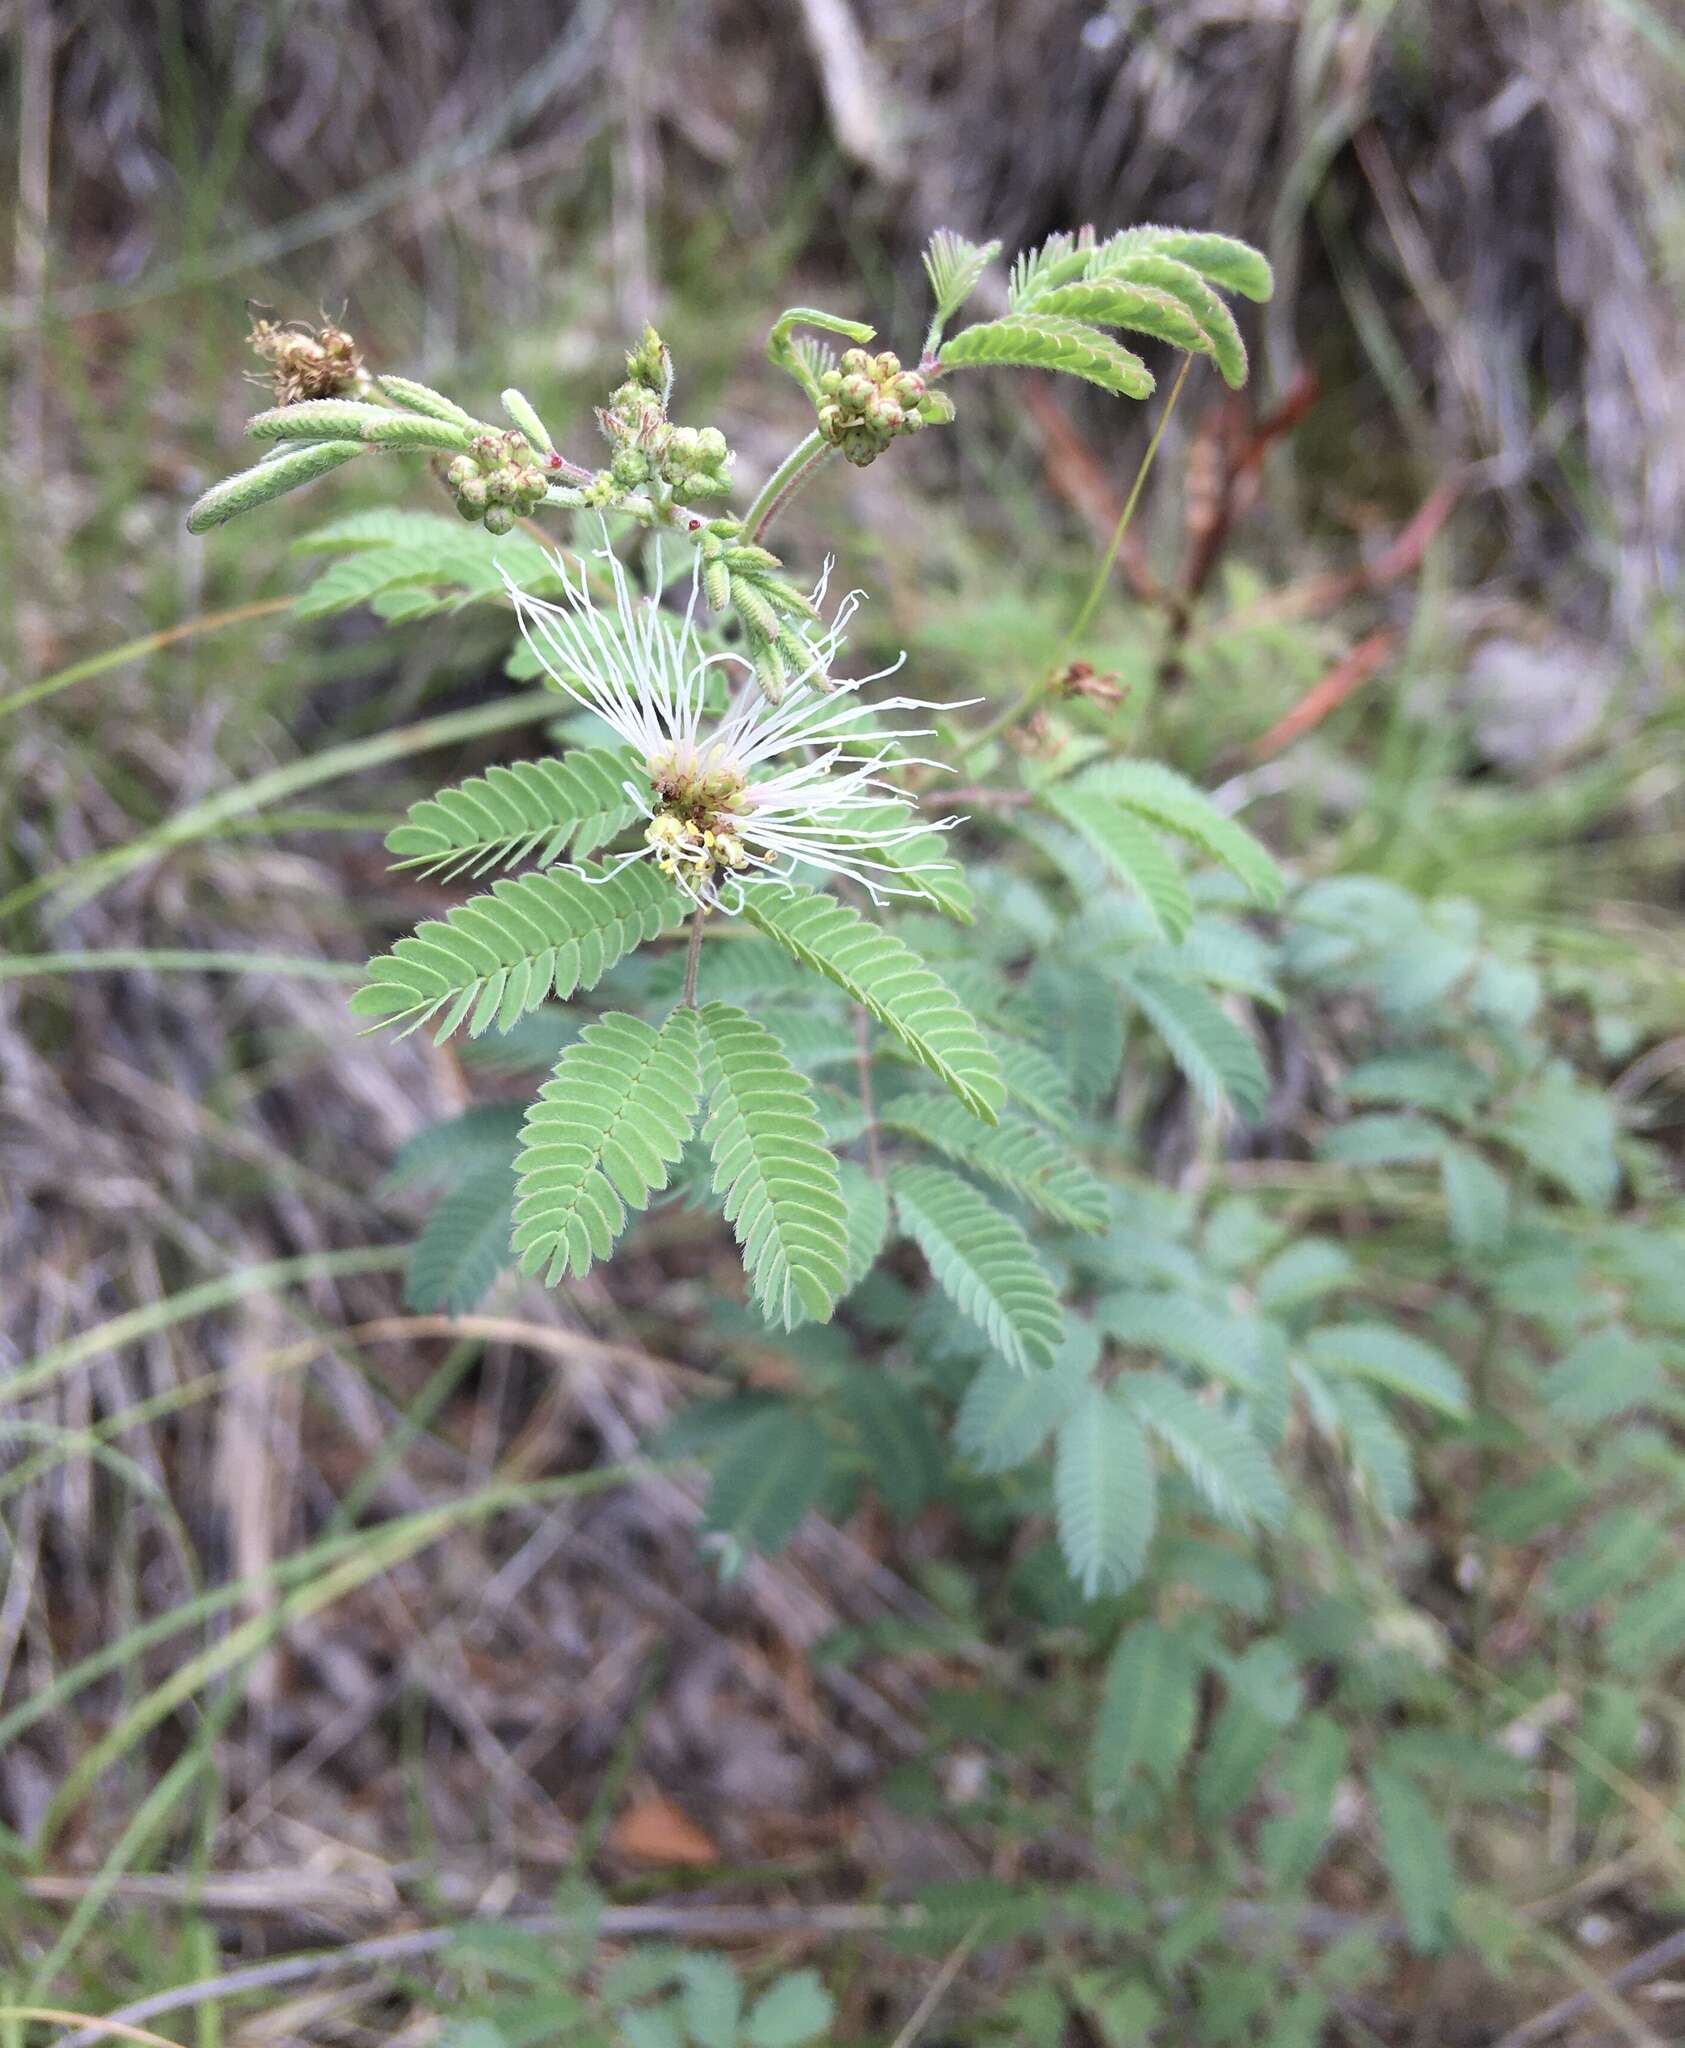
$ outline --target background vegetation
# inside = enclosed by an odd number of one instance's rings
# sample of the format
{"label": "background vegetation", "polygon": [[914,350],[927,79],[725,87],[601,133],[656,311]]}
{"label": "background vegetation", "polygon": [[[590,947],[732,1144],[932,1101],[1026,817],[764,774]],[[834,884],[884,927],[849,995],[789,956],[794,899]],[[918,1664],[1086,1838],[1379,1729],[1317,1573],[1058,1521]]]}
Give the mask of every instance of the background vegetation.
{"label": "background vegetation", "polygon": [[[109,2014],[175,2041],[891,2041],[1521,2043],[1676,2039],[1681,1955],[1682,1341],[1679,538],[1685,530],[1685,28],[1658,0],[1282,0],[878,6],[86,7],[21,0],[10,18],[5,683],[0,692],[0,1334],[8,1376],[0,1508],[0,1960],[11,2005]],[[513,379],[576,445],[646,315],[758,482],[806,422],[766,412],[765,328],[793,298],[869,318],[910,356],[925,312],[918,252],[939,224],[1023,246],[1060,227],[1160,219],[1249,235],[1277,265],[1243,402],[1195,370],[1085,658],[1092,695],[1023,735],[1029,780],[1096,731],[1175,764],[1269,842],[1292,886],[1268,914],[1196,863],[1201,1023],[1116,923],[1067,849],[986,824],[969,843],[980,923],[918,940],[1010,1043],[1040,1122],[1074,1134],[1085,1172],[1039,1227],[1080,1327],[1027,1408],[909,1244],[826,1332],[763,1332],[717,1220],[658,1208],[612,1266],[555,1293],[504,1278],[452,1320],[408,1266],[453,1141],[506,1143],[547,1041],[363,1040],[345,1006],[363,965],[442,898],[385,862],[383,833],[438,782],[530,753],[553,707],[507,676],[508,613],[478,604],[387,627],[433,566],[337,589],[310,532],[392,494],[359,471],[201,542],[182,518],[237,441],[248,297],[288,315],[340,310],[376,363],[486,398]],[[873,648],[909,648],[921,688],[1008,704],[1059,652],[1154,416],[1004,375],[972,386],[967,424],[815,485],[780,543],[793,565],[840,544]],[[1075,1404],[1100,1356],[1156,1388],[1160,1527],[1084,1523],[1077,1449],[1116,1424]],[[1242,1371],[1263,1454],[1212,1430]],[[0,2019],[10,2042],[94,2039],[71,2026]],[[803,1004],[754,988],[799,1039]],[[1070,1228],[1098,1178],[1106,1227]]]}

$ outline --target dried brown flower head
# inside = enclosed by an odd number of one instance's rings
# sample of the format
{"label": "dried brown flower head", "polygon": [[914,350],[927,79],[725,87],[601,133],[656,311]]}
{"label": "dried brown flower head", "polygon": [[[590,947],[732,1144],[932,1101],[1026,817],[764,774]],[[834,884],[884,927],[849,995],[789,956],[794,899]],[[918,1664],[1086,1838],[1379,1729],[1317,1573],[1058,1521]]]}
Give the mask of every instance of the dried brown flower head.
{"label": "dried brown flower head", "polygon": [[255,306],[248,344],[270,367],[276,403],[284,406],[307,400],[337,397],[359,384],[364,362],[352,335],[324,317],[317,328],[301,321],[276,322]]}

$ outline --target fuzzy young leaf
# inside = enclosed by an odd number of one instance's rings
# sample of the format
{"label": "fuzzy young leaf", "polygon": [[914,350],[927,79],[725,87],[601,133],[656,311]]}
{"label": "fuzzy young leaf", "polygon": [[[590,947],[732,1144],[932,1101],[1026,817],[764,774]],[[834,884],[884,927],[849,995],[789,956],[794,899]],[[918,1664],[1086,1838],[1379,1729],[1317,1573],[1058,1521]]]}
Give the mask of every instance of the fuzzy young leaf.
{"label": "fuzzy young leaf", "polygon": [[1000,253],[1000,243],[996,240],[980,246],[953,231],[944,228],[936,231],[924,255],[923,262],[931,286],[937,320],[944,322],[960,309],[975,289],[989,263]]}
{"label": "fuzzy young leaf", "polygon": [[388,420],[393,416],[380,406],[344,399],[316,399],[268,409],[249,418],[244,431],[249,438],[268,441],[330,442],[358,440],[367,425]]}
{"label": "fuzzy young leaf", "polygon": [[1064,1332],[1063,1317],[1052,1285],[1022,1230],[973,1187],[949,1172],[935,1167],[899,1167],[890,1177],[901,1226],[920,1248],[939,1284],[1010,1363],[1025,1371],[1051,1364]]}
{"label": "fuzzy young leaf", "polygon": [[1138,896],[1150,914],[1155,928],[1171,939],[1181,939],[1192,922],[1192,903],[1179,869],[1155,831],[1102,791],[1076,786],[1056,786],[1041,798],[1045,807],[1078,833],[1101,857],[1116,876]]}
{"label": "fuzzy young leaf", "polygon": [[1054,1486],[1059,1542],[1068,1567],[1087,1598],[1123,1591],[1141,1576],[1156,1522],[1156,1475],[1150,1448],[1136,1416],[1108,1389],[1091,1384],[1059,1427]]}
{"label": "fuzzy young leaf", "polygon": [[1053,1220],[1090,1233],[1104,1229],[1110,1214],[1110,1201],[1105,1185],[1059,1142],[1023,1119],[1011,1118],[994,1128],[981,1125],[956,1101],[928,1096],[906,1095],[891,1100],[878,1113],[882,1127],[910,1135],[1011,1191]]}
{"label": "fuzzy young leaf", "polygon": [[441,1043],[466,1020],[471,1037],[495,1025],[502,1030],[554,994],[562,999],[591,986],[632,947],[675,929],[684,914],[684,898],[651,868],[640,863],[612,874],[585,866],[497,882],[490,891],[450,911],[443,921],[429,921],[369,966],[370,982],[351,999],[352,1013],[414,1030],[444,1012],[434,1036]]}
{"label": "fuzzy young leaf", "polygon": [[1165,294],[1180,303],[1206,336],[1219,371],[1231,389],[1240,389],[1247,380],[1249,365],[1244,342],[1230,309],[1193,266],[1157,251],[1142,249],[1120,251],[1115,243],[1101,246],[1087,274],[1092,278],[1107,277]]}
{"label": "fuzzy young leaf", "polygon": [[695,1012],[675,1009],[658,1032],[637,1018],[612,1012],[588,1027],[565,1051],[528,1113],[517,1169],[519,1188],[513,1246],[525,1273],[544,1269],[547,1285],[569,1273],[582,1278],[594,1259],[606,1258],[627,1221],[627,1208],[642,1209],[666,1182],[691,1133],[702,1092]]}
{"label": "fuzzy young leaf", "polygon": [[1153,286],[1104,277],[1092,280],[1079,280],[1045,289],[1033,301],[1033,311],[1079,319],[1101,327],[1120,327],[1147,334],[1187,352],[1215,356],[1216,350],[1210,336],[1178,298]]}
{"label": "fuzzy young leaf", "polygon": [[799,960],[844,988],[985,1122],[995,1123],[1006,1094],[998,1063],[966,1008],[910,948],[837,900],[811,891],[797,891],[787,896],[763,889],[745,892],[745,917]]}
{"label": "fuzzy young leaf", "polygon": [[733,1225],[757,1299],[769,1318],[791,1328],[806,1317],[827,1321],[847,1279],[848,1223],[835,1163],[824,1144],[808,1083],[791,1064],[774,1036],[746,1014],[716,1001],[699,1013],[710,1060],[711,1106],[703,1130],[714,1160],[714,1191],[725,1196],[725,1218]]}
{"label": "fuzzy young leaf", "polygon": [[945,368],[1004,364],[1034,367],[1077,375],[1116,395],[1142,399],[1151,395],[1155,381],[1144,363],[1102,331],[1080,321],[1032,312],[1008,316],[969,327],[943,344],[940,360]]}
{"label": "fuzzy young leaf", "polygon": [[1337,1379],[1328,1386],[1328,1398],[1357,1476],[1381,1515],[1397,1522],[1413,1507],[1416,1488],[1410,1444],[1369,1386],[1356,1379]]}
{"label": "fuzzy young leaf", "polygon": [[1138,237],[1142,246],[1185,263],[1214,285],[1257,302],[1268,301],[1275,285],[1270,264],[1259,250],[1236,238],[1214,233],[1148,226],[1125,232]]}
{"label": "fuzzy young leaf", "polygon": [[328,441],[289,450],[213,485],[201,495],[190,510],[186,524],[189,532],[197,535],[321,477],[368,450],[360,443]]}
{"label": "fuzzy young leaf", "polygon": [[1245,1531],[1256,1523],[1274,1528],[1285,1520],[1289,1505],[1282,1483],[1259,1440],[1241,1421],[1206,1403],[1165,1373],[1151,1371],[1126,1375],[1118,1384],[1124,1399],[1171,1454],[1218,1519]]}
{"label": "fuzzy young leaf", "polygon": [[479,425],[468,412],[444,395],[415,380],[396,375],[386,374],[377,377],[376,381],[382,393],[404,409],[419,415],[469,428]]}
{"label": "fuzzy young leaf", "polygon": [[625,765],[609,752],[577,750],[561,757],[494,767],[411,807],[404,822],[389,834],[385,844],[400,865],[447,877],[467,871],[476,875],[531,859],[538,867],[549,867],[571,849],[575,858],[588,857],[640,815],[624,791]]}

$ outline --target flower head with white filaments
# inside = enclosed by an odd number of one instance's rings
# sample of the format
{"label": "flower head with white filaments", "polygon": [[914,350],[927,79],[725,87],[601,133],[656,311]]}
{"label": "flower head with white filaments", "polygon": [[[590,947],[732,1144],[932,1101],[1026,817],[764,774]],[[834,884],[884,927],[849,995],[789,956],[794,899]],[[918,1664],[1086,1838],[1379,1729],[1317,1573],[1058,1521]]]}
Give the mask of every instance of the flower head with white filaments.
{"label": "flower head with white filaments", "polygon": [[[737,654],[704,651],[696,623],[698,588],[682,616],[634,594],[621,561],[605,549],[615,599],[611,610],[593,602],[583,562],[574,574],[559,554],[553,558],[565,597],[561,604],[535,598],[504,576],[528,646],[553,685],[606,723],[641,760],[647,781],[623,786],[647,821],[643,844],[614,863],[610,871],[648,856],[698,905],[740,911],[744,884],[789,883],[799,866],[828,871],[858,883],[873,898],[926,894],[914,881],[920,866],[891,856],[912,842],[960,821],[912,819],[912,798],[881,773],[887,763],[945,766],[902,751],[902,742],[930,735],[931,727],[884,724],[886,715],[936,711],[936,704],[901,696],[867,703],[859,693],[901,666],[852,681],[831,675],[861,594],[849,593],[828,627],[803,634],[812,658],[775,703],[764,694],[751,662]],[[705,705],[715,670],[747,672],[721,715],[710,720]],[[824,600],[830,565],[813,596],[816,609]]]}

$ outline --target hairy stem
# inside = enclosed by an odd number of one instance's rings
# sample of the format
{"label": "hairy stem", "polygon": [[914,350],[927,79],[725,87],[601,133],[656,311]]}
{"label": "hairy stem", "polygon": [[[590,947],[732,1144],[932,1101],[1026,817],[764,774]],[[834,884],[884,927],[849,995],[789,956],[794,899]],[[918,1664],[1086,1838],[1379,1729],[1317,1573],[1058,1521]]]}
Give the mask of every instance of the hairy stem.
{"label": "hairy stem", "polygon": [[681,1003],[681,1007],[695,1010],[701,946],[707,910],[705,905],[698,903],[691,922]]}
{"label": "hairy stem", "polygon": [[775,515],[822,464],[833,450],[816,428],[794,447],[768,479],[744,516],[743,529],[750,542],[759,543]]}
{"label": "hairy stem", "polygon": [[1114,530],[1083,603],[1064,637],[1050,668],[965,743],[964,756],[969,759],[993,739],[1028,715],[1058,684],[1071,649],[1087,629],[1104,593],[1194,357],[1185,357],[1162,414],[1145,451]]}

